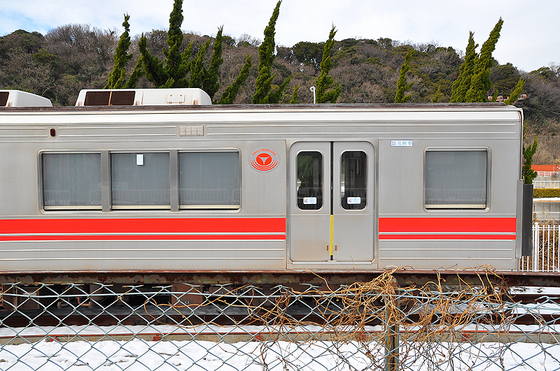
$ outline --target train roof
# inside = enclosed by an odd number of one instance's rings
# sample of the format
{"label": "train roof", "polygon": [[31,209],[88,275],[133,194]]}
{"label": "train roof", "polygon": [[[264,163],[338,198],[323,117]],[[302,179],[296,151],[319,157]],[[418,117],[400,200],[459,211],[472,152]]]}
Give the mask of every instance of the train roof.
{"label": "train roof", "polygon": [[520,108],[502,103],[496,103],[490,102],[488,103],[347,103],[325,104],[239,104],[217,105],[142,105],[95,105],[86,106],[82,105],[78,106],[26,107],[0,107],[0,113],[5,111],[38,112],[93,112],[97,111],[104,112],[135,111],[133,112],[152,111],[255,111],[278,110],[282,111],[293,110],[297,111],[304,110],[320,111],[345,110],[455,110],[459,111],[464,110],[502,110],[521,111]]}

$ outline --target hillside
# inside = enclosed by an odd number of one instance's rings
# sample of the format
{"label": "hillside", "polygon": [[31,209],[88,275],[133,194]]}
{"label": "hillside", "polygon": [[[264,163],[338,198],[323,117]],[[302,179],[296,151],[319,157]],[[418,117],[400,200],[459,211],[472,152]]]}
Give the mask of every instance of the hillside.
{"label": "hillside", "polygon": [[[56,105],[73,105],[80,89],[87,88],[103,88],[113,65],[113,54],[120,35],[115,31],[92,28],[87,25],[66,25],[52,30],[45,35],[19,30],[0,38],[0,88],[25,90],[47,97]],[[407,93],[412,95],[411,103],[431,103],[439,88],[439,102],[449,102],[452,82],[457,78],[464,53],[453,48],[429,44],[411,44],[385,38],[373,39],[344,39],[336,42],[332,54],[333,68],[329,74],[343,87],[338,101],[342,103],[375,102],[394,102],[399,70],[409,47],[415,50],[407,78],[414,85]],[[529,142],[536,133],[539,139],[539,148],[534,159],[534,164],[560,164],[560,145],[556,137],[560,132],[560,65],[547,66],[531,72],[520,71],[511,64],[500,65],[496,61],[491,70],[492,89],[488,95],[508,97],[520,77],[526,79],[524,91],[526,98],[515,103],[524,109]],[[278,82],[294,74],[283,100],[287,104],[295,87],[299,86],[298,103],[313,103],[313,95],[309,88],[315,84],[323,51],[323,43],[300,42],[292,46],[278,46],[273,68]],[[223,63],[220,72],[220,89],[216,95],[217,99],[237,76],[249,53],[253,62],[249,77],[239,93],[235,102],[249,104],[254,93],[257,74],[258,56],[257,48],[261,41],[244,34],[239,40],[224,36]],[[155,30],[146,34],[150,52],[162,60],[168,32],[161,30]],[[184,48],[192,40],[195,45],[193,53],[210,37],[191,34],[184,34]],[[131,71],[139,55],[137,48],[138,36],[132,44],[133,61],[128,65]],[[139,87],[152,87],[144,77],[139,83]]]}

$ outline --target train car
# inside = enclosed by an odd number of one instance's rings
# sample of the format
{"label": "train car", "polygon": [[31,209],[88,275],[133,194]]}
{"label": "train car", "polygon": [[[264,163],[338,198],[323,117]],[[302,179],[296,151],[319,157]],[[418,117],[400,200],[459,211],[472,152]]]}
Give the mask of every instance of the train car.
{"label": "train car", "polygon": [[465,269],[487,264],[500,270],[516,270],[522,253],[522,110],[499,104],[453,104],[253,105],[212,106],[207,95],[197,89],[157,90],[83,91],[75,107],[13,107],[0,109],[0,272],[71,271],[192,271],[373,270],[395,267],[422,269]]}

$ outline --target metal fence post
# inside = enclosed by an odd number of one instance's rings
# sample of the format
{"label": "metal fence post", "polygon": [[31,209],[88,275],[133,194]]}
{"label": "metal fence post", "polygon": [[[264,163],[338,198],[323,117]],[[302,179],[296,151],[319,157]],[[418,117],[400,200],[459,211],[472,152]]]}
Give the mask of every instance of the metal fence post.
{"label": "metal fence post", "polygon": [[397,318],[391,315],[389,309],[394,302],[393,308],[399,309],[399,300],[395,297],[385,296],[384,327],[384,331],[385,335],[384,339],[385,357],[385,371],[397,371],[399,368],[399,327]]}
{"label": "metal fence post", "polygon": [[534,271],[538,271],[539,269],[539,244],[540,238],[539,240],[540,231],[539,233],[540,226],[538,223],[534,223],[533,233],[533,245],[534,243],[533,251],[533,257],[532,261],[533,265],[532,270]]}

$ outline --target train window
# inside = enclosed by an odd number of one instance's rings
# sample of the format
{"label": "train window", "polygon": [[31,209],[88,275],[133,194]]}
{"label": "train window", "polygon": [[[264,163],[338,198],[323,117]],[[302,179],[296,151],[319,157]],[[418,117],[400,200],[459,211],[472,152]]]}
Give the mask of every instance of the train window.
{"label": "train window", "polygon": [[43,153],[42,159],[43,206],[45,210],[68,210],[91,209],[101,209],[102,205],[101,176],[101,155],[98,153],[68,153],[64,154],[50,153]]}
{"label": "train window", "polygon": [[484,150],[428,150],[425,156],[425,208],[430,209],[483,209],[487,208],[488,180],[488,152]]}
{"label": "train window", "polygon": [[111,153],[111,163],[112,205],[113,209],[140,209],[144,208],[155,209],[170,209],[170,158],[169,153]]}
{"label": "train window", "polygon": [[187,209],[240,209],[240,194],[241,176],[239,152],[179,152],[179,198],[180,208]]}
{"label": "train window", "polygon": [[322,208],[323,198],[322,189],[323,191],[323,158],[321,152],[309,151],[301,152],[297,155],[297,199],[298,207],[303,210],[317,210]]}
{"label": "train window", "polygon": [[367,184],[367,155],[362,151],[345,151],[341,157],[341,177],[340,181],[341,193],[341,206],[345,209],[364,209],[366,206]]}

